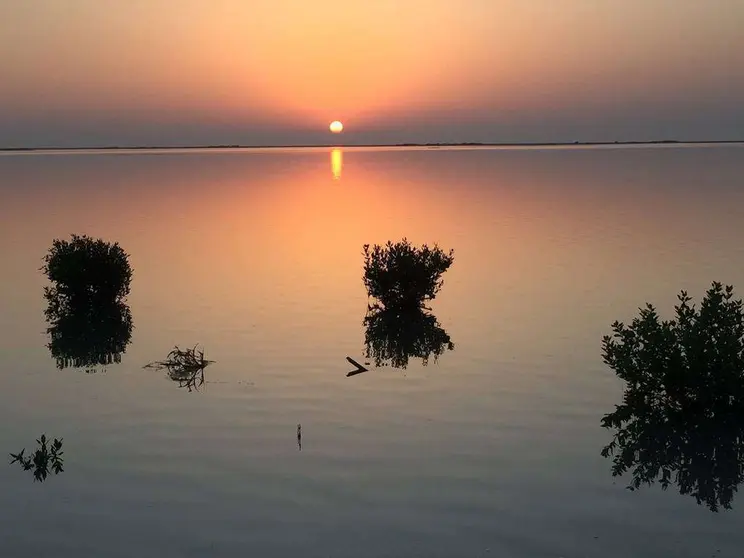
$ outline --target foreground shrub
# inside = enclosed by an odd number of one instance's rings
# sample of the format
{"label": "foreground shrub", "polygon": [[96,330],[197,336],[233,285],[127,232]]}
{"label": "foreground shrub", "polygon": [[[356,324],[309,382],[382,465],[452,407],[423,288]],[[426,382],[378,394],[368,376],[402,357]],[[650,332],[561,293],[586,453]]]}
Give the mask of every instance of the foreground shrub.
{"label": "foreground shrub", "polygon": [[602,427],[616,430],[612,440],[602,451],[603,457],[613,456],[613,477],[631,471],[632,479],[628,488],[632,490],[659,481],[664,490],[675,481],[681,493],[691,495],[714,511],[730,508],[736,488],[744,479],[744,313],[741,300],[733,299],[733,287],[714,282],[697,310],[684,290],[679,296],[675,319],[666,321],[660,319],[654,307],[648,304],[628,327],[616,321],[612,326],[614,334],[603,338],[603,359],[626,384],[622,405],[602,418]]}
{"label": "foreground shrub", "polygon": [[110,243],[100,239],[93,239],[87,236],[72,235],[71,240],[54,239],[51,250],[45,255],[42,270],[54,285],[47,288],[51,295],[56,295],[62,304],[74,299],[90,299],[110,301],[119,300],[129,294],[132,275],[128,254],[116,243]]}
{"label": "foreground shrub", "polygon": [[364,245],[364,273],[363,280],[369,295],[377,300],[387,309],[408,309],[422,308],[426,300],[433,300],[441,288],[443,283],[441,276],[450,267],[454,260],[453,251],[446,253],[436,245],[432,248],[425,244],[419,248],[413,246],[406,238],[394,244],[389,240],[385,246],[375,245]]}

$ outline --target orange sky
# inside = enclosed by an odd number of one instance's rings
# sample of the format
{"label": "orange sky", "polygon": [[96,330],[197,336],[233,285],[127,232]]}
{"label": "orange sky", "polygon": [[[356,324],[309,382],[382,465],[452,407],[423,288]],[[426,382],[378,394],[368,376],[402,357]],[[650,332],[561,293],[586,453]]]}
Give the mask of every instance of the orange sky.
{"label": "orange sky", "polygon": [[744,3],[739,0],[437,0],[165,0],[67,0],[6,0],[0,7],[0,125],[0,146],[22,137],[42,143],[68,129],[80,140],[118,142],[137,137],[176,141],[181,137],[257,143],[276,137],[296,138],[299,143],[321,139],[329,121],[338,118],[347,125],[347,141],[387,132],[406,142],[405,130],[427,135],[434,141],[490,134],[494,141],[509,141],[507,136],[549,121],[545,134],[572,141],[577,131],[597,132],[590,125],[600,117],[604,128],[635,118],[639,131],[650,113],[661,119],[647,130],[729,134],[721,125],[741,118],[744,93]]}

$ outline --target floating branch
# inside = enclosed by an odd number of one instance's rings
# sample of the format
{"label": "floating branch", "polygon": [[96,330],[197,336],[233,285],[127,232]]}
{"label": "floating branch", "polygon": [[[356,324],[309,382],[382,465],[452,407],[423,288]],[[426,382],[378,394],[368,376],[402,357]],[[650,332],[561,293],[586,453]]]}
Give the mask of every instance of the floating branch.
{"label": "floating branch", "polygon": [[160,370],[165,369],[170,379],[179,383],[179,387],[187,387],[190,392],[193,389],[197,389],[204,384],[204,370],[206,366],[214,362],[204,358],[204,352],[197,349],[198,344],[195,347],[190,349],[182,350],[177,346],[168,354],[166,359],[161,361],[155,361],[148,364],[143,368],[152,368]]}
{"label": "floating branch", "polygon": [[349,362],[357,368],[347,373],[347,377],[349,377],[368,371],[368,368],[366,368],[350,357],[347,356],[346,358],[348,362]]}

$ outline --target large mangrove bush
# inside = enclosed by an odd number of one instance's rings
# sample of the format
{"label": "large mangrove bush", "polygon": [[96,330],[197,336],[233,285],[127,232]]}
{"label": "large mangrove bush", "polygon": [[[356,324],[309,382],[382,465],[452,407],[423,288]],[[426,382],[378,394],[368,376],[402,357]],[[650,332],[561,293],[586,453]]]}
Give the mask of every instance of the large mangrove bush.
{"label": "large mangrove bush", "polygon": [[49,251],[45,256],[42,270],[52,284],[44,288],[44,297],[47,303],[45,314],[49,326],[47,330],[50,340],[48,347],[59,368],[70,366],[87,368],[92,371],[98,364],[103,366],[121,361],[121,355],[130,341],[133,327],[131,314],[125,299],[129,293],[132,273],[128,255],[118,244],[73,234],[70,240],[55,239]]}
{"label": "large mangrove bush", "polygon": [[115,302],[129,295],[132,272],[127,253],[116,243],[112,243],[82,235],[73,235],[70,240],[55,239],[49,252],[45,255],[42,270],[54,285],[46,290],[65,301],[75,299]]}
{"label": "large mangrove bush", "polygon": [[449,269],[454,259],[453,251],[445,252],[435,244],[432,248],[425,244],[417,248],[405,238],[395,243],[388,241],[385,246],[364,244],[364,270],[363,281],[369,295],[377,300],[385,309],[416,310],[424,307],[425,302],[434,299],[443,285],[442,274]]}
{"label": "large mangrove bush", "polygon": [[603,360],[626,384],[622,403],[602,418],[602,426],[615,431],[613,439],[602,451],[603,457],[613,456],[612,474],[618,476],[630,471],[632,478],[628,487],[632,490],[658,481],[664,490],[673,482],[678,485],[680,493],[690,495],[713,511],[730,507],[738,485],[744,480],[744,311],[741,300],[734,298],[733,287],[714,282],[697,309],[685,290],[680,293],[674,319],[662,320],[653,305],[647,304],[629,326],[619,322],[612,323],[613,335],[604,337],[602,343]]}

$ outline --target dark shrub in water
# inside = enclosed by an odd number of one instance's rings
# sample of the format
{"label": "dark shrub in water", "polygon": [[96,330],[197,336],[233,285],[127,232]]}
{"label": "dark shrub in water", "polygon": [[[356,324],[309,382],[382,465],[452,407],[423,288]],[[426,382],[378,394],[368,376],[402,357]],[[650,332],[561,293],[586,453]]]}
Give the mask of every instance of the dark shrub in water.
{"label": "dark shrub in water", "polygon": [[72,367],[86,367],[91,371],[97,366],[121,362],[121,355],[130,341],[133,327],[131,313],[123,299],[129,294],[132,273],[127,254],[118,244],[83,236],[73,235],[69,241],[56,239],[45,257],[42,269],[53,285],[44,288],[44,297],[48,303],[45,313],[49,326],[47,332],[50,336],[48,347],[59,368]]}
{"label": "dark shrub in water", "polygon": [[616,321],[612,326],[615,335],[603,337],[603,359],[626,384],[623,403],[602,418],[602,427],[617,430],[612,440],[602,451],[603,457],[613,456],[613,476],[632,471],[632,480],[628,488],[633,490],[658,480],[664,490],[675,481],[681,493],[691,495],[715,512],[721,506],[729,509],[738,484],[744,480],[744,312],[741,300],[733,300],[733,287],[714,282],[697,310],[685,291],[680,294],[675,319],[661,321],[653,305],[647,305],[628,327]]}
{"label": "dark shrub in water", "polygon": [[109,301],[114,301],[129,295],[132,272],[126,252],[116,243],[110,243],[100,239],[93,239],[87,236],[72,235],[71,241],[55,239],[51,249],[45,257],[42,270],[54,285],[50,290],[64,300],[80,298]]}
{"label": "dark shrub in water", "polygon": [[432,248],[425,245],[419,248],[413,246],[406,238],[394,244],[390,240],[385,246],[375,245],[364,245],[364,273],[363,280],[369,295],[377,300],[387,309],[403,309],[410,310],[423,307],[425,301],[434,299],[443,284],[441,276],[453,263],[453,251],[446,253],[436,245]]}

